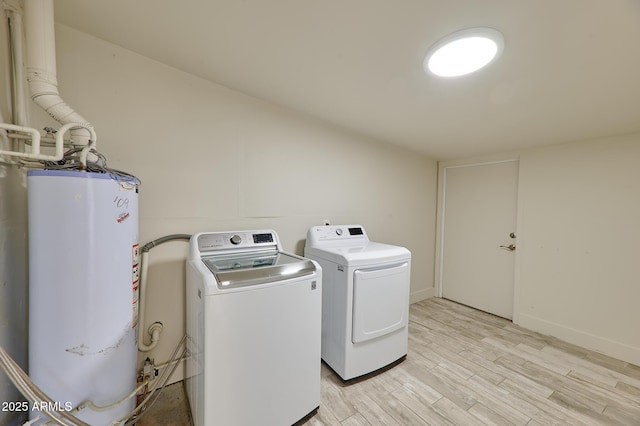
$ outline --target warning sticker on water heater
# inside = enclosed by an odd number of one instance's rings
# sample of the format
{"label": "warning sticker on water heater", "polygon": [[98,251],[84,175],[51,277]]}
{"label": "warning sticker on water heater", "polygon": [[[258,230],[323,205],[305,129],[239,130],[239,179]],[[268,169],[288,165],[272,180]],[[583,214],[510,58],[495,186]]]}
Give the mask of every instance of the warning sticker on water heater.
{"label": "warning sticker on water heater", "polygon": [[139,294],[140,272],[140,265],[139,258],[140,260],[139,245],[135,243],[132,248],[132,328],[137,327],[139,315]]}

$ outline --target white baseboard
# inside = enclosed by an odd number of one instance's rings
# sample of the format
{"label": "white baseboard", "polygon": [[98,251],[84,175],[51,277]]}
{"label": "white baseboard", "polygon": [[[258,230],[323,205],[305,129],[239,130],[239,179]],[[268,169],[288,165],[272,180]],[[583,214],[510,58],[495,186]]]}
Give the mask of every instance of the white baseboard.
{"label": "white baseboard", "polygon": [[565,341],[612,357],[621,360],[640,366],[640,348],[632,346],[583,331],[566,326],[523,313],[519,313],[519,318],[518,325],[531,330],[556,337]]}
{"label": "white baseboard", "polygon": [[435,293],[435,291],[433,287],[425,289],[416,292],[412,292],[410,295],[410,304],[414,303],[430,298],[434,297]]}

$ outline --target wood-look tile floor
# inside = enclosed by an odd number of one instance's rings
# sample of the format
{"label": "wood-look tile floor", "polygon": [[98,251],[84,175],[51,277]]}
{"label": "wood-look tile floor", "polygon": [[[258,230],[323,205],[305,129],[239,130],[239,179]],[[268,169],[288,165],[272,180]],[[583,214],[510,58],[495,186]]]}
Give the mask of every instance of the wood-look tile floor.
{"label": "wood-look tile floor", "polygon": [[[361,382],[345,385],[326,365],[322,367],[320,411],[304,425],[483,425],[640,425],[640,367],[599,354],[516,326],[511,322],[444,299],[433,298],[410,306],[409,334],[409,352],[405,361],[391,369]],[[141,425],[189,425],[188,406],[183,402],[180,409],[159,401]],[[171,401],[184,400],[183,386],[171,385],[167,398]]]}

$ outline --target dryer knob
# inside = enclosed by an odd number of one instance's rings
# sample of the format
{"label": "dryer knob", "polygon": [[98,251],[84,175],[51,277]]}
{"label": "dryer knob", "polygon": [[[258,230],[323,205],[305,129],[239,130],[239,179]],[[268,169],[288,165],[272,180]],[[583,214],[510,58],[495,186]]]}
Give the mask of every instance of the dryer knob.
{"label": "dryer knob", "polygon": [[341,236],[343,232],[341,228],[337,228],[335,232],[336,232],[336,234],[340,236],[340,234]]}
{"label": "dryer knob", "polygon": [[240,236],[238,235],[234,235],[230,238],[230,242],[235,245],[236,245],[240,244],[242,240]]}

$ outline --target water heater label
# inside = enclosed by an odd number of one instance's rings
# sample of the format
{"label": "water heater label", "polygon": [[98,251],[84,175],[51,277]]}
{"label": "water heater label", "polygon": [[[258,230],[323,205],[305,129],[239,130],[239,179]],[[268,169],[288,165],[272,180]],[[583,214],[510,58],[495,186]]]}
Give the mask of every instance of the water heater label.
{"label": "water heater label", "polygon": [[134,244],[132,248],[132,253],[133,265],[138,264],[139,262],[140,253],[139,250],[139,244]]}
{"label": "water heater label", "polygon": [[139,313],[139,294],[140,272],[140,267],[139,258],[140,260],[139,245],[135,243],[132,248],[132,328],[136,328],[138,323]]}

